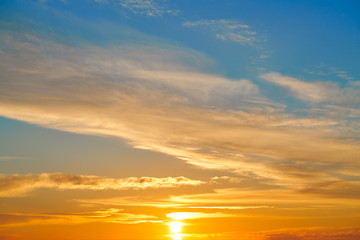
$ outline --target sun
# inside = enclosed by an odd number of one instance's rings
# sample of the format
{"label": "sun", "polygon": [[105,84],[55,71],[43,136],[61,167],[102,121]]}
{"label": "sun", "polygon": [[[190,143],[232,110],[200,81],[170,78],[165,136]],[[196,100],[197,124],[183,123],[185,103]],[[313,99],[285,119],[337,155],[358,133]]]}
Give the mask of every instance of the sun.
{"label": "sun", "polygon": [[179,233],[181,231],[183,223],[175,221],[174,222],[170,222],[169,224],[171,232],[174,233]]}

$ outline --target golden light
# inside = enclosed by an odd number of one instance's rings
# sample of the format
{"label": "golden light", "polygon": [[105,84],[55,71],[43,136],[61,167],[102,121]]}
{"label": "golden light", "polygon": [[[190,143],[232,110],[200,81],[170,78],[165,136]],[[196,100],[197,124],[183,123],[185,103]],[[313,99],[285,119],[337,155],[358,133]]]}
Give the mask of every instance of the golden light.
{"label": "golden light", "polygon": [[182,227],[183,224],[180,222],[170,222],[169,224],[171,232],[174,233],[179,233],[181,231]]}
{"label": "golden light", "polygon": [[181,234],[173,234],[172,236],[173,240],[182,240],[182,238]]}
{"label": "golden light", "polygon": [[176,220],[181,220],[191,218],[191,217],[190,213],[186,212],[176,212],[168,214],[167,213],[167,217],[169,217]]}

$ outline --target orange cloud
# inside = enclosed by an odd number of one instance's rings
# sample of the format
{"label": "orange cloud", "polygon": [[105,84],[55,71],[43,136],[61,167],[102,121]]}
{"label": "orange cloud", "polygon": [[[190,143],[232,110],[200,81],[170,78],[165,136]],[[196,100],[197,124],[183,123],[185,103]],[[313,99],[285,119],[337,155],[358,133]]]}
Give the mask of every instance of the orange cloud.
{"label": "orange cloud", "polygon": [[0,197],[9,197],[20,196],[33,190],[40,188],[72,189],[97,190],[104,190],[108,189],[121,190],[134,189],[157,188],[168,188],[184,186],[196,186],[206,183],[199,180],[194,180],[183,177],[169,177],[165,178],[143,177],[138,178],[134,177],[120,179],[108,178],[104,178],[96,176],[66,174],[60,173],[43,173],[38,175],[22,175],[0,176]]}
{"label": "orange cloud", "polygon": [[147,222],[154,223],[159,223],[163,222],[156,217],[151,215],[143,214],[138,214],[123,212],[123,209],[110,208],[105,210],[100,211],[75,213],[14,213],[0,214],[0,226],[8,226],[30,224],[57,224],[61,223],[72,224],[77,224],[93,222],[105,222],[125,224],[135,224]]}
{"label": "orange cloud", "polygon": [[360,228],[356,227],[348,227],[346,228],[320,228],[298,229],[283,229],[265,232],[254,233],[252,239],[250,236],[249,239],[264,240],[286,240],[290,239],[297,240],[356,240],[360,238]]}

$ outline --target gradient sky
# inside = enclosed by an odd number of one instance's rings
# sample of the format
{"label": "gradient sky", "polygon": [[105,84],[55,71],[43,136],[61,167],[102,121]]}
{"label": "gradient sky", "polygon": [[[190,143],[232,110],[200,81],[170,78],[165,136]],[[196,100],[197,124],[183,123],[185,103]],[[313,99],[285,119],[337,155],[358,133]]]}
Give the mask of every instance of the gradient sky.
{"label": "gradient sky", "polygon": [[235,240],[355,240],[360,238],[360,1],[218,0],[1,0],[0,5],[0,239],[43,240],[132,240],[193,240],[198,239]]}

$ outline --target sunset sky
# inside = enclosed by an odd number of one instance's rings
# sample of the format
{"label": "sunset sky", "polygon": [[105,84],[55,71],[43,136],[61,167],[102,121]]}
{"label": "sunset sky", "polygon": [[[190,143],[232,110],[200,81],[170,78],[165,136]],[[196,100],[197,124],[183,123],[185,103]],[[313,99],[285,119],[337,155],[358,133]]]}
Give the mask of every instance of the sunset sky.
{"label": "sunset sky", "polygon": [[0,0],[0,240],[338,240],[360,240],[360,1],[339,0],[74,0]]}

